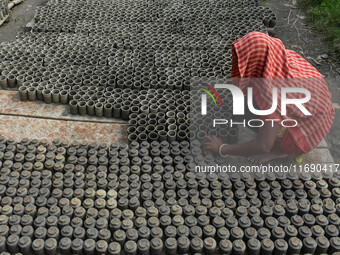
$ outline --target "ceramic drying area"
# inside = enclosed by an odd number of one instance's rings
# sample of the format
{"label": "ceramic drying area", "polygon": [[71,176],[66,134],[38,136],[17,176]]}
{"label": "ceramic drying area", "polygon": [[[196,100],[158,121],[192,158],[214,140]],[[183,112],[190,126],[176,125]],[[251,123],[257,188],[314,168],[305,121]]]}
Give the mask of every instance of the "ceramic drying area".
{"label": "ceramic drying area", "polygon": [[[22,100],[69,103],[71,113],[103,115],[109,116],[117,110],[122,112],[121,118],[132,120],[129,124],[129,139],[140,142],[144,140],[178,139],[187,139],[186,135],[190,121],[188,115],[190,110],[188,92],[191,86],[191,77],[207,77],[209,83],[211,78],[223,78],[230,75],[231,61],[231,43],[251,31],[267,32],[267,27],[275,27],[276,17],[269,9],[259,6],[255,0],[249,0],[241,2],[232,0],[227,2],[199,0],[191,2],[171,1],[140,1],[136,2],[104,1],[99,0],[74,2],[63,1],[48,1],[47,5],[37,7],[31,27],[27,27],[28,31],[18,33],[15,42],[0,45],[0,56],[5,59],[0,65],[0,85],[4,88],[18,88]],[[143,119],[135,117],[140,113],[146,114]],[[149,111],[156,114],[156,119],[148,115]],[[207,37],[211,43],[206,44]]]}
{"label": "ceramic drying area", "polygon": [[[143,2],[137,4],[129,3],[94,1],[87,1],[81,4],[64,1],[49,1],[46,6],[38,7],[33,21],[26,27],[29,32],[19,33],[16,41],[10,44],[4,44],[1,48],[5,62],[1,67],[0,86],[13,88],[18,86],[21,100],[51,101],[69,103],[71,112],[80,114],[89,113],[89,102],[92,109],[99,105],[104,112],[106,106],[111,112],[117,107],[132,109],[139,113],[153,109],[157,112],[171,109],[172,113],[185,114],[180,123],[173,118],[163,117],[156,120],[164,124],[173,121],[176,129],[181,127],[181,140],[188,129],[187,108],[185,104],[187,100],[187,91],[190,86],[190,77],[215,77],[222,78],[229,75],[231,64],[231,42],[253,30],[265,32],[275,27],[276,19],[270,9],[258,6],[257,1],[248,0],[243,2],[209,2],[208,8],[202,8],[204,1],[191,2],[183,4],[179,2],[157,2],[153,3]],[[174,133],[176,139],[176,132],[163,125],[157,125],[160,130],[150,129],[150,125],[135,125],[140,120],[135,118],[126,129],[130,138],[139,142],[151,137],[156,140]],[[65,115],[51,117],[42,110],[38,117],[46,118],[46,126],[53,125],[55,119],[66,121]],[[84,130],[88,130],[92,135],[95,128],[101,129],[95,123],[102,120],[89,117],[90,121],[95,124],[93,129],[87,122],[80,133],[82,139]],[[165,93],[170,94],[175,90],[180,103],[168,97],[160,98],[152,95]],[[199,33],[211,38],[211,44],[202,44],[203,37]],[[54,116],[54,108],[70,109],[65,106],[53,105],[50,112]],[[104,7],[117,15],[110,15],[99,10]],[[84,123],[84,117],[72,116],[72,126],[80,117]],[[77,138],[77,134],[69,132],[65,137]],[[34,118],[38,122],[38,118],[29,117],[26,122],[30,124]],[[156,122],[147,116],[144,122]],[[144,6],[149,6],[153,11],[144,11]],[[174,102],[171,108],[167,105],[169,99]],[[327,155],[316,158],[327,158],[327,164],[331,161]],[[109,123],[116,122],[110,118],[103,120]],[[153,90],[146,95],[138,92]],[[107,132],[116,138],[116,132]],[[209,13],[218,16],[214,20]],[[54,136],[50,133],[41,137]],[[31,113],[27,112],[24,116],[28,117]],[[36,104],[44,107],[40,102]]]}
{"label": "ceramic drying area", "polygon": [[[260,7],[255,0],[228,0],[157,1],[83,0],[74,1],[52,0],[45,6],[38,7],[30,32],[19,33],[15,42],[1,44],[0,56],[6,59],[0,65],[0,85],[10,90],[0,90],[0,124],[2,129],[0,139],[0,249],[1,255],[16,254],[54,255],[59,254],[153,255],[170,254],[313,254],[340,252],[340,174],[302,173],[272,173],[251,175],[247,173],[224,175],[196,173],[192,159],[201,159],[201,148],[193,158],[193,149],[181,130],[175,135],[151,136],[150,126],[157,123],[163,133],[162,126],[187,129],[188,122],[190,77],[225,77],[230,73],[231,59],[230,45],[236,39],[253,30],[265,31],[275,25],[276,18],[269,9]],[[317,148],[305,156],[303,163],[333,163],[326,144],[322,142]],[[239,133],[237,142],[245,142],[255,135],[242,129],[232,132]],[[242,157],[229,157],[228,163],[237,167],[250,164]],[[295,164],[292,157],[272,164]],[[197,36],[197,31],[206,33],[212,43],[206,44],[206,37]],[[113,118],[115,109],[120,110],[122,120]],[[207,155],[207,163],[213,162],[216,157]],[[110,118],[100,117],[106,113]]]}

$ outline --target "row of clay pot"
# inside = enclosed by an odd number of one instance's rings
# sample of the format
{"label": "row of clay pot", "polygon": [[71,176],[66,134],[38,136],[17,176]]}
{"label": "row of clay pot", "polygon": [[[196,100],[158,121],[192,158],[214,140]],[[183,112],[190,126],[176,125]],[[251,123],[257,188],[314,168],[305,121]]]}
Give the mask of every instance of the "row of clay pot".
{"label": "row of clay pot", "polygon": [[[225,128],[207,129],[207,125],[196,125],[196,123],[190,123],[193,121],[190,119],[183,119],[184,123],[182,124],[169,124],[169,119],[162,118],[160,119],[149,119],[148,121],[144,120],[136,123],[137,125],[131,125],[129,120],[128,134],[128,138],[130,142],[135,141],[141,142],[145,140],[150,142],[154,140],[161,141],[159,142],[166,140],[170,142],[175,140],[179,141],[194,139],[198,139],[203,140],[207,136],[217,136],[226,142],[233,144],[237,142],[238,130],[237,128]],[[141,125],[139,122],[145,122],[145,125]]]}
{"label": "row of clay pot", "polygon": [[[88,85],[86,81],[92,81],[94,86],[98,85],[98,81],[105,80],[107,82],[110,80],[123,80],[144,81],[157,80],[161,81],[176,80],[180,79],[187,80],[186,78],[198,76],[203,77],[208,73],[221,72],[225,70],[218,66],[211,68],[200,68],[172,67],[162,68],[164,67],[135,67],[137,68],[129,67],[121,67],[118,69],[109,71],[89,66],[89,68],[82,68],[85,66],[75,66],[58,64],[45,67],[19,66],[9,64],[0,67],[1,74],[6,76],[10,75],[19,76],[25,76],[27,80],[35,82],[35,78],[46,81],[50,81],[54,83],[81,84]],[[42,70],[39,72],[35,70],[35,69]],[[225,64],[230,64],[229,61]],[[55,72],[52,71],[54,67]]]}
{"label": "row of clay pot", "polygon": [[[84,68],[77,66],[53,65],[46,67],[35,67],[23,66],[19,67],[8,64],[0,67],[1,76],[7,77],[12,75],[17,79],[19,87],[22,83],[18,80],[24,80],[28,82],[43,82],[55,84],[81,85],[86,86],[102,86],[119,87],[120,81],[133,83],[137,87],[136,81],[142,84],[145,82],[164,82],[168,84],[170,82],[180,82],[185,83],[191,79],[191,77],[220,77],[224,70],[218,66],[211,68],[184,68],[180,67],[170,68],[153,67],[133,68],[119,69],[115,71],[107,71],[104,69],[96,69]],[[229,61],[225,63],[229,65]]]}
{"label": "row of clay pot", "polygon": [[[271,12],[263,12],[263,13],[251,15],[242,15],[242,20],[237,20],[238,16],[225,20],[221,20],[193,22],[185,22],[178,24],[160,22],[146,23],[130,22],[132,23],[111,23],[98,20],[77,22],[77,25],[73,28],[75,33],[92,34],[100,34],[104,36],[109,34],[114,36],[115,38],[120,37],[124,38],[136,35],[140,37],[147,36],[151,36],[156,33],[160,35],[175,35],[183,37],[196,37],[200,35],[209,36],[215,35],[216,36],[221,35],[228,31],[236,29],[240,27],[247,30],[252,29],[257,25],[261,25],[265,20],[272,17],[275,18],[275,15]],[[59,22],[53,22],[43,19],[42,21],[36,24],[33,28],[33,32],[63,32],[63,27],[69,28],[69,23],[62,20]]]}
{"label": "row of clay pot", "polygon": [[[84,115],[86,114],[91,115],[111,117],[128,119],[130,113],[156,113],[160,111],[164,112],[168,111],[183,112],[189,111],[189,94],[183,94],[178,90],[177,94],[164,93],[166,91],[174,91],[172,90],[149,90],[156,92],[153,94],[142,94],[139,90],[123,89],[125,90],[100,87],[104,89],[90,95],[85,91],[79,90],[77,91],[72,89],[69,85],[59,86],[48,85],[47,88],[40,86],[36,87],[32,86],[20,86],[19,91],[20,99],[33,101],[38,100],[44,101],[46,103],[56,103],[69,104],[71,108],[71,113]],[[119,112],[124,110],[124,114],[117,116],[117,113],[113,115],[114,108],[118,108]],[[94,112],[93,110],[96,105],[99,110]],[[164,94],[158,94],[158,92],[163,91]]]}
{"label": "row of clay pot", "polygon": [[[13,64],[15,62],[19,65],[21,65],[20,70],[21,73],[23,68],[31,66],[35,66],[35,68],[40,65],[40,66],[43,65],[52,70],[58,63],[52,62],[56,59],[52,59],[48,57],[49,53],[45,51],[42,53],[40,58],[39,55],[34,57],[29,57],[24,55],[20,57],[16,55],[11,57],[6,57],[7,61],[13,60]],[[227,64],[226,65],[226,69],[222,70],[223,69],[211,71],[207,72],[209,73],[204,73],[204,71],[199,73],[191,73],[191,75],[200,75],[202,74],[208,76],[216,76],[225,75],[225,73],[229,71],[228,66],[231,66],[227,63],[223,63],[221,58],[219,61],[221,62],[220,66]],[[41,80],[35,78],[39,78],[38,74],[41,74],[41,72],[37,72],[37,77],[33,76],[29,73],[30,71],[26,70],[29,72],[24,74],[22,73],[18,74],[21,75],[18,80],[21,80],[23,74],[27,79],[27,81],[32,81],[37,82]],[[12,67],[10,67],[11,65],[11,61],[10,63],[6,63],[5,68],[0,70],[2,74],[7,76],[10,75],[16,75],[12,73],[9,73],[5,74],[6,70],[6,68],[8,68],[13,72],[15,71],[16,67],[12,65]],[[7,50],[5,46],[6,51],[1,55],[9,54],[14,51],[18,47],[14,47]],[[136,69],[139,66],[143,67],[142,63],[139,61],[135,61],[136,65],[135,66]],[[49,79],[48,74],[46,77],[45,74],[42,78],[43,80],[47,80]],[[208,56],[207,60],[209,60],[209,55],[210,57],[211,53],[206,53],[205,56]],[[195,65],[196,62],[189,62],[186,64]],[[55,54],[55,56],[59,56],[61,58],[64,56],[64,58],[67,56]],[[154,81],[152,87],[156,87],[158,86]],[[208,63],[204,62],[204,65],[208,68],[209,68]],[[199,53],[196,53],[192,56],[199,56]],[[175,51],[174,53],[170,53],[170,56],[174,56]],[[28,61],[37,61],[33,64]],[[163,84],[159,86],[163,87],[168,85]],[[123,85],[119,82],[119,86],[121,87],[125,85]],[[211,65],[214,65],[218,63],[212,62]],[[139,80],[137,77],[134,81],[135,82]],[[99,79],[103,80],[104,78],[105,74],[102,78]],[[8,80],[8,78],[12,79],[14,77],[7,77]],[[147,65],[146,67],[150,68],[151,66]],[[155,55],[157,54],[161,54],[163,53],[155,53]],[[163,56],[167,56],[164,53],[163,54]],[[73,60],[75,58],[68,58]],[[112,82],[111,84],[107,84],[109,85],[113,85]],[[172,85],[168,86],[172,88]],[[48,64],[49,61],[53,61],[49,63]],[[98,62],[94,63],[92,64],[98,64],[96,63]],[[67,62],[67,58],[66,58],[66,62]],[[113,58],[112,61],[114,63]],[[202,51],[199,52],[202,53]],[[109,59],[109,57],[106,58]],[[206,59],[201,59],[204,60]],[[14,85],[9,85],[12,86]],[[2,86],[5,87],[7,86]]]}
{"label": "row of clay pot", "polygon": [[116,70],[122,67],[130,68],[128,67],[139,68],[150,67],[154,66],[164,68],[170,67],[173,68],[177,67],[198,68],[221,68],[225,66],[225,63],[231,60],[227,53],[217,56],[213,53],[205,52],[207,53],[187,54],[183,51],[172,52],[156,53],[153,55],[149,54],[148,56],[125,54],[125,56],[91,56],[87,55],[82,57],[68,58],[68,56],[76,56],[76,51],[70,52],[70,55],[63,55],[55,53],[54,57],[50,56],[53,54],[48,53],[42,57],[16,56],[8,56],[12,50],[5,50],[9,53],[2,53],[1,55],[5,56],[2,61],[7,61],[6,64],[12,66],[11,70],[17,65],[23,67],[25,71],[29,71],[27,67],[37,66],[41,66],[54,68],[58,64],[66,65],[85,66],[97,66],[101,67],[110,66],[110,70],[114,66]]}
{"label": "row of clay pot", "polygon": [[129,118],[128,137],[129,141],[133,141],[135,140],[141,142],[145,140],[151,142],[155,140],[160,141],[160,142],[166,140],[170,142],[173,141],[180,141],[187,140],[187,135],[189,132],[190,119],[188,117],[187,110],[173,110],[166,110],[164,113],[164,111],[144,113],[131,113]]}
{"label": "row of clay pot", "polygon": [[[191,25],[177,27],[175,28],[181,30],[177,32],[173,31],[166,32],[166,30],[158,31],[158,29],[143,30],[143,29],[137,31],[129,28],[120,30],[118,29],[115,30],[110,27],[106,29],[105,25],[101,25],[96,23],[91,24],[90,28],[101,26],[94,31],[80,31],[80,33],[71,33],[58,30],[56,31],[45,31],[49,33],[39,34],[39,31],[32,31],[32,34],[26,35],[29,38],[36,38],[36,41],[41,40],[41,37],[44,37],[44,41],[48,40],[48,44],[58,45],[61,43],[64,45],[69,44],[82,45],[87,42],[93,44],[103,47],[106,43],[110,43],[111,48],[115,42],[118,48],[123,48],[119,44],[123,43],[127,44],[132,42],[139,43],[139,48],[143,48],[143,44],[138,42],[156,41],[161,40],[165,45],[167,42],[174,43],[172,42],[187,43],[197,41],[202,42],[207,36],[211,37],[209,41],[230,39],[231,41],[235,40],[237,33],[241,30],[252,30],[256,29],[265,31],[265,27],[263,24],[263,20],[251,19],[236,21],[228,21],[209,24],[202,23]],[[64,26],[64,22],[60,24],[48,24],[48,26],[55,28]],[[22,38],[23,33],[18,34],[18,38]],[[39,28],[39,22],[36,27]],[[99,34],[101,39],[97,38]],[[189,30],[184,32],[183,29]]]}
{"label": "row of clay pot", "polygon": [[[140,51],[173,50],[187,50],[196,51],[204,50],[215,51],[228,50],[228,45],[246,33],[254,30],[259,31],[266,32],[266,27],[262,23],[246,26],[237,25],[234,28],[226,29],[219,34],[208,34],[200,33],[195,36],[191,34],[187,35],[177,34],[135,34],[128,33],[126,36],[115,32],[110,33],[89,33],[69,33],[54,31],[46,33],[32,31],[32,34],[25,35],[20,34],[16,43],[26,43],[28,48],[33,43],[38,47],[45,48],[48,44],[52,50],[59,49],[68,50],[78,50],[87,51],[91,50],[99,52],[107,51],[114,52],[118,49],[132,50],[136,49]],[[209,45],[205,41],[209,35]],[[22,47],[23,45],[18,46]]]}
{"label": "row of clay pot", "polygon": [[[45,81],[48,83],[66,83],[71,85],[78,84],[99,86],[100,85],[117,87],[122,88],[127,87],[134,88],[148,88],[167,87],[172,88],[174,87],[186,89],[190,88],[188,82],[191,76],[223,77],[230,71],[231,61],[229,58],[220,57],[215,59],[219,61],[212,62],[213,69],[206,61],[207,66],[203,67],[194,67],[195,62],[187,62],[187,67],[176,66],[170,67],[155,66],[155,63],[145,66],[139,62],[132,66],[120,66],[118,70],[112,71],[112,66],[102,65],[104,66],[90,65],[77,65],[65,64],[65,61],[45,63],[42,58],[28,57],[25,56],[8,58],[0,65],[1,83],[2,88],[21,86],[24,81],[35,82]],[[38,62],[31,63],[28,61],[34,61],[36,58]],[[68,58],[65,56],[60,56],[61,59]],[[12,50],[7,50],[8,54]]]}
{"label": "row of clay pot", "polygon": [[[230,19],[236,14],[240,16],[254,15],[269,12],[254,6],[250,8],[242,6],[238,7],[237,5],[227,8],[223,8],[211,6],[195,6],[195,7],[184,5],[178,8],[158,6],[147,7],[145,6],[132,6],[118,7],[108,3],[106,7],[98,6],[82,6],[75,3],[73,4],[58,4],[41,7],[38,9],[35,16],[38,22],[40,20],[44,20],[48,17],[56,22],[63,21],[63,20],[69,22],[71,27],[77,21],[88,20],[91,14],[91,18],[95,20],[101,20],[109,23],[118,21],[123,22],[129,22],[133,21],[146,22],[150,21],[155,22],[160,21],[165,22],[184,21],[186,22],[210,19],[208,20]],[[101,8],[106,8],[107,12],[102,12]]]}
{"label": "row of clay pot", "polygon": [[[170,141],[178,140],[179,141],[191,139],[202,139],[207,136],[217,136],[229,143],[236,143],[237,139],[237,128],[230,128],[227,126],[219,126],[215,128],[212,128],[213,118],[226,119],[231,119],[232,113],[231,101],[228,97],[224,97],[221,92],[223,99],[223,109],[217,109],[212,117],[208,117],[202,118],[201,111],[201,106],[196,106],[191,103],[190,107],[181,107],[181,104],[176,104],[180,107],[172,108],[170,104],[162,113],[161,108],[162,104],[158,103],[158,112],[150,112],[149,109],[151,109],[153,105],[147,106],[143,105],[139,107],[139,113],[131,113],[129,118],[128,137],[129,141],[138,141],[140,142],[145,140],[150,141],[156,140],[161,141],[165,140]],[[213,112],[213,107],[209,107],[209,112]],[[192,108],[199,108],[199,111],[196,111]],[[148,111],[142,111],[146,108]],[[187,103],[189,101],[182,101]]]}
{"label": "row of clay pot", "polygon": [[[129,44],[130,39],[144,47],[134,49],[130,48],[118,47],[115,41],[104,37],[100,42],[92,36],[60,34],[57,37],[55,33],[50,34],[40,33],[31,33],[29,34],[20,34],[15,42],[11,43],[2,43],[0,46],[1,51],[0,56],[5,59],[22,60],[26,60],[38,62],[42,62],[47,58],[59,58],[68,56],[79,59],[82,57],[89,60],[104,61],[106,62],[119,60],[122,61],[127,58],[137,58],[154,59],[158,57],[173,57],[177,58],[186,57],[203,59],[211,57],[220,57],[222,47],[210,47],[210,44],[218,46],[224,43],[225,52],[229,54],[230,48],[236,37],[232,36],[228,39],[211,38],[210,43],[201,49],[195,49],[190,40],[197,42],[202,42],[203,37],[187,40],[181,40],[175,36],[168,36],[162,37],[161,35],[155,40],[150,37],[151,42],[157,43],[157,40],[161,40],[163,45],[166,46],[163,42],[172,44],[171,48],[162,48],[156,49],[143,46],[141,42],[143,39],[136,37],[127,38],[126,43]],[[175,42],[183,45],[183,47],[176,48]],[[76,41],[82,42],[82,45],[78,45]],[[21,57],[27,59],[20,59]]]}
{"label": "row of clay pot", "polygon": [[195,139],[204,140],[205,137],[210,136],[216,136],[223,140],[225,142],[229,144],[233,144],[237,143],[238,134],[238,130],[237,128],[225,129],[204,129],[205,125],[201,125],[203,126],[199,126],[197,130],[190,130],[188,133],[187,137],[192,140]]}
{"label": "row of clay pot", "polygon": [[[147,7],[151,8],[155,6],[162,6],[160,7],[169,6],[173,7],[179,4],[183,5],[184,2],[180,0],[169,1],[165,1],[161,0],[152,2],[144,0],[136,2],[122,1],[112,1],[108,2],[104,0],[87,0],[81,3],[89,8],[95,6],[99,6],[108,5],[118,7],[134,6],[138,7],[143,6],[143,7],[147,6]],[[239,7],[243,6],[244,7],[253,7],[258,6],[258,0],[245,0],[241,1],[237,0],[227,0],[229,1],[217,0],[213,1],[209,0],[196,0],[194,1],[189,1],[184,3],[188,6],[195,6],[193,7],[202,6],[215,6],[221,8],[225,8],[225,7],[229,8],[237,5]],[[72,2],[65,0],[50,0],[48,4],[50,5],[61,4],[72,4]]]}
{"label": "row of clay pot", "polygon": [[[160,22],[173,24],[176,21],[186,23],[200,23],[209,21],[209,23],[219,22],[220,20],[235,24],[236,27],[251,20],[251,26],[244,31],[261,30],[265,30],[265,27],[256,27],[257,24],[271,26],[275,23],[275,16],[271,22],[272,13],[269,9],[258,7],[254,1],[251,3],[243,1],[232,4],[228,0],[227,7],[222,7],[213,1],[213,4],[204,5],[204,7],[195,2],[182,4],[180,8],[175,8],[176,5],[165,6],[157,5],[153,6],[146,2],[147,8],[143,3],[139,6],[134,4],[128,3],[124,4],[124,7],[117,7],[116,3],[105,3],[104,5],[107,12],[102,12],[103,5],[83,5],[81,6],[76,3],[57,2],[48,6],[38,8],[35,17],[37,22],[33,28],[33,31],[50,32],[84,32],[104,35],[105,29],[110,29],[106,32],[116,38],[121,35],[115,33],[117,30],[114,24],[123,21],[134,22],[134,20],[140,22]],[[200,33],[200,30],[192,29],[191,37],[196,33]],[[227,26],[220,26],[220,31],[227,30]],[[151,34],[160,33],[160,30],[152,30]],[[184,32],[180,27],[176,32],[181,33]],[[174,30],[172,29],[168,31],[173,34]],[[144,33],[146,31],[140,30],[138,32]],[[209,34],[211,30],[205,30]],[[89,20],[90,14],[92,18]]]}
{"label": "row of clay pot", "polygon": [[233,117],[232,113],[233,107],[232,102],[232,96],[230,91],[226,89],[216,89],[217,92],[223,105],[216,106],[212,100],[207,100],[207,115],[203,117],[201,111],[202,105],[201,98],[202,94],[199,90],[199,86],[205,86],[202,84],[231,84],[231,80],[225,79],[218,79],[214,80],[208,79],[202,81],[199,77],[194,77],[192,82],[197,84],[198,89],[192,89],[190,92],[190,105],[191,109],[190,114],[190,139],[202,139],[207,136],[216,136],[220,138],[227,143],[237,143],[238,130],[234,127],[230,128],[230,126],[226,124],[213,126],[214,119],[220,119],[230,121]]}
{"label": "row of clay pot", "polygon": [[[202,74],[207,73],[219,72],[223,73],[230,68],[231,60],[222,60],[214,61],[215,65],[213,66],[202,67],[188,66],[196,64],[193,62],[188,62],[186,67],[178,65],[174,66],[161,66],[137,64],[132,66],[99,66],[73,65],[64,62],[54,63],[54,62],[44,66],[29,65],[29,62],[15,64],[17,63],[7,60],[5,65],[0,65],[0,73],[3,75],[13,75],[18,76],[23,75],[27,77],[40,78],[46,77],[59,79],[60,78],[70,79],[93,80],[117,80],[121,79],[128,80],[158,80],[152,77],[157,76],[161,80],[175,79],[179,77],[184,78],[188,76],[199,76],[194,73]],[[229,67],[221,66],[223,62]],[[56,73],[52,70],[57,70],[60,72]],[[215,73],[215,76],[220,75]],[[134,76],[131,78],[128,76]],[[81,72],[77,70],[82,70]]]}
{"label": "row of clay pot", "polygon": [[177,132],[178,131],[172,130],[167,132],[163,130],[159,130],[161,131],[153,131],[148,133],[146,132],[142,132],[138,134],[137,133],[133,133],[129,134],[128,138],[129,142],[137,141],[138,142],[149,141],[147,142],[160,141],[158,142],[166,141],[171,142],[176,141],[180,142],[188,140],[190,140],[190,133],[183,131],[182,130]]}
{"label": "row of clay pot", "polygon": [[[54,78],[44,79],[38,78],[34,78],[30,76],[26,77],[22,75],[15,76],[11,74],[7,75],[0,75],[0,85],[2,89],[21,87],[25,83],[29,83],[38,85],[43,86],[50,84],[52,84],[54,80],[56,84],[65,84],[75,85],[73,84],[83,85],[90,88],[90,85],[97,86],[105,86],[124,89],[124,88],[137,89],[141,89],[145,90],[153,88],[153,89],[164,88],[186,90],[190,89],[191,84],[190,81],[190,77],[184,77],[170,78],[176,76],[171,76],[168,80],[165,76],[158,78],[156,75],[155,78],[151,77],[147,77],[143,80],[138,76],[134,77],[135,80],[132,80],[134,76],[129,76],[124,79],[110,80],[105,79],[99,80],[90,80],[90,79],[82,81],[82,79],[70,80],[70,84],[66,79],[62,78],[58,79]],[[215,77],[215,74],[219,74],[216,77],[223,77],[221,73],[217,71],[206,75],[209,77]]]}
{"label": "row of clay pot", "polygon": [[[86,99],[74,96],[71,100],[69,96],[70,113],[83,115],[87,114],[99,117],[109,117],[120,118],[125,120],[129,120],[129,131],[132,131],[133,127],[140,127],[129,135],[129,139],[132,141],[135,137],[137,141],[142,141],[146,140],[150,141],[157,140],[161,141],[164,140],[172,141],[176,140],[181,141],[187,139],[188,124],[188,116],[184,113],[190,110],[183,103],[189,103],[188,97],[185,101],[178,99],[178,103],[171,98],[181,98],[181,96],[178,92],[174,95],[169,93],[171,90],[164,94],[160,94],[163,90],[150,90],[150,92],[160,92],[155,94],[149,93],[142,98],[140,94],[137,100],[127,101],[127,98],[119,100],[116,93],[113,94],[116,96],[106,99],[100,98],[96,101],[90,99]],[[157,133],[152,131],[150,137],[142,130],[142,126],[146,124],[142,117],[144,115],[152,118],[152,115],[159,116],[163,116],[157,125],[165,124],[166,118],[163,117],[169,117],[167,121],[170,127],[166,130],[162,130],[158,127]],[[168,105],[165,103],[171,101],[173,101],[175,105]],[[166,100],[161,98],[165,95],[169,95]],[[154,103],[153,97],[159,98]],[[178,121],[174,118],[172,118],[178,116]],[[169,116],[173,112],[173,117]],[[179,129],[177,133],[177,124]],[[153,128],[149,127],[149,131]],[[122,93],[124,94],[129,95],[128,93]],[[46,91],[44,91],[43,98]],[[151,126],[152,122],[149,123]]]}
{"label": "row of clay pot", "polygon": [[[112,35],[116,38],[121,38],[126,40],[129,38],[131,42],[133,37],[137,37],[145,41],[150,37],[152,38],[155,33],[159,34],[160,36],[165,35],[173,35],[179,37],[183,40],[194,42],[196,37],[201,37],[201,35],[218,38],[228,38],[230,31],[243,29],[247,31],[259,30],[263,30],[266,28],[262,25],[270,26],[263,21],[271,18],[271,15],[266,15],[260,19],[252,18],[248,19],[241,22],[239,21],[234,22],[230,21],[210,24],[200,23],[198,24],[194,23],[190,23],[186,25],[181,25],[165,29],[157,28],[159,27],[144,29],[122,28],[115,29],[110,26],[106,27],[104,25],[96,23],[85,25],[78,24],[74,32],[80,34],[90,35],[94,34],[98,34],[104,37]],[[58,27],[63,27],[63,24],[48,24],[40,23],[33,27],[33,32],[59,32]],[[137,47],[143,47],[142,44],[134,46]],[[157,42],[157,37],[152,39]],[[160,25],[165,23],[156,23]]]}
{"label": "row of clay pot", "polygon": [[0,21],[2,21],[9,13],[8,5],[9,1],[10,0],[0,0]]}
{"label": "row of clay pot", "polygon": [[[245,19],[241,21],[226,21],[208,24],[191,26],[191,22],[187,25],[180,25],[170,29],[164,30],[157,28],[153,28],[149,30],[139,30],[127,28],[128,29],[123,28],[115,29],[109,26],[105,28],[105,24],[99,24],[95,22],[88,25],[77,24],[76,26],[72,27],[62,19],[59,23],[43,22],[35,24],[32,28],[32,32],[43,32],[66,33],[74,33],[88,35],[99,34],[105,37],[110,35],[117,39],[123,38],[128,38],[135,35],[143,39],[155,33],[158,33],[162,35],[176,35],[185,38],[185,35],[195,37],[202,35],[207,36],[216,36],[224,38],[228,36],[224,33],[227,31],[234,30],[243,25],[248,30],[261,30],[267,28],[263,25],[269,26],[264,21],[269,18],[275,19],[272,13],[266,14],[260,17],[250,17],[249,19]],[[225,29],[223,31],[223,25]]]}

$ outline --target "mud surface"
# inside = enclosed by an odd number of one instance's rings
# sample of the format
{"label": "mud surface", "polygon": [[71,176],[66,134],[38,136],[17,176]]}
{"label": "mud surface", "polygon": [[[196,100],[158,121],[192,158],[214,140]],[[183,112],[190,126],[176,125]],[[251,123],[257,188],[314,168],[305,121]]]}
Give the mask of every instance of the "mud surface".
{"label": "mud surface", "polygon": [[14,6],[10,11],[10,15],[6,22],[0,27],[0,42],[10,42],[15,41],[16,35],[19,31],[23,31],[23,27],[25,27],[28,22],[31,21],[34,15],[35,9],[37,6],[46,4],[48,0],[25,0],[18,5]]}

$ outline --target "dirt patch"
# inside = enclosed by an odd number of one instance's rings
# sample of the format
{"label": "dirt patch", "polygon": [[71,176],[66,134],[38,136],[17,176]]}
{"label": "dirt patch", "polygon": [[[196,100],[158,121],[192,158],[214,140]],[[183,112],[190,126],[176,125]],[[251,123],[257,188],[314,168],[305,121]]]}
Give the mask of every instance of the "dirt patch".
{"label": "dirt patch", "polygon": [[23,0],[25,1],[19,4],[20,5],[15,6],[11,9],[9,19],[1,26],[0,27],[0,43],[3,42],[10,42],[14,41],[18,32],[23,30],[23,27],[33,18],[36,7],[47,3],[47,0]]}

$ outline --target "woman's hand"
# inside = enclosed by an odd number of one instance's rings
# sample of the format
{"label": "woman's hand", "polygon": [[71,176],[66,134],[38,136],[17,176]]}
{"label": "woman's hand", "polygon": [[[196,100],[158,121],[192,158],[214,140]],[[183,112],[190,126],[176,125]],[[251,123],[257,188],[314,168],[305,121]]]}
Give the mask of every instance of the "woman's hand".
{"label": "woman's hand", "polygon": [[219,153],[219,149],[222,144],[224,144],[224,142],[222,140],[215,136],[209,137],[208,136],[203,138],[208,141],[204,144],[203,148],[206,149],[210,150],[214,152]]}

